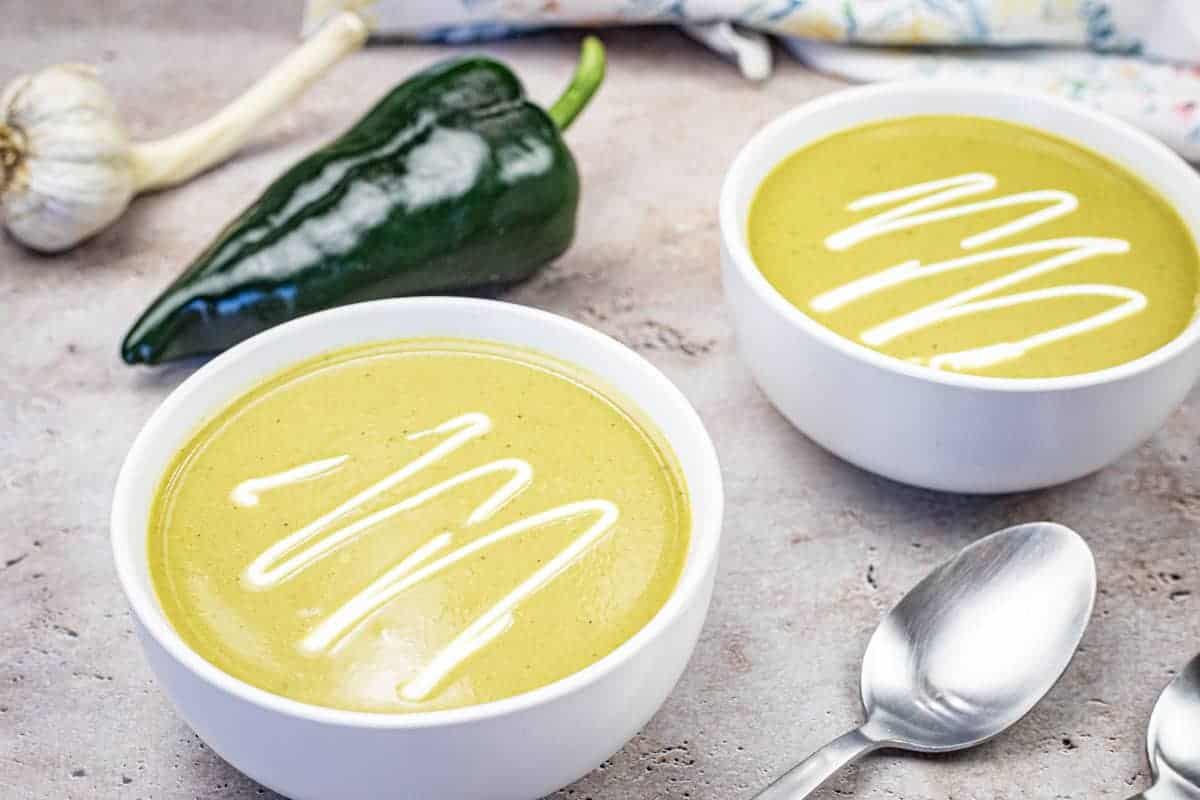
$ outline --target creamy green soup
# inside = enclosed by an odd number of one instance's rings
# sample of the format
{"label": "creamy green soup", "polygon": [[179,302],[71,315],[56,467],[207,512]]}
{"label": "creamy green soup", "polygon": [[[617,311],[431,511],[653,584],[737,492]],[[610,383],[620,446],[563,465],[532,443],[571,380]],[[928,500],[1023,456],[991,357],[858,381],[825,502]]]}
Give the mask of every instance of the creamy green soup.
{"label": "creamy green soup", "polygon": [[658,432],[635,410],[576,369],[525,350],[474,341],[417,339],[389,342],[334,353],[300,364],[238,398],[195,434],[165,473],[151,516],[148,546],[152,582],[167,617],[185,641],[209,662],[252,685],[304,702],[338,708],[379,712],[427,711],[489,702],[540,687],[586,667],[628,640],[663,606],[682,572],[690,535],[689,501],[674,457]]}
{"label": "creamy green soup", "polygon": [[911,116],[847,130],[808,145],[785,159],[763,180],[748,215],[748,242],[754,261],[768,281],[792,304],[835,333],[885,354],[933,368],[987,376],[1026,378],[1065,376],[1103,369],[1134,360],[1163,346],[1186,328],[1196,314],[1200,258],[1186,223],[1156,191],[1118,165],[1083,147],[1027,127],[988,119],[957,116]]}

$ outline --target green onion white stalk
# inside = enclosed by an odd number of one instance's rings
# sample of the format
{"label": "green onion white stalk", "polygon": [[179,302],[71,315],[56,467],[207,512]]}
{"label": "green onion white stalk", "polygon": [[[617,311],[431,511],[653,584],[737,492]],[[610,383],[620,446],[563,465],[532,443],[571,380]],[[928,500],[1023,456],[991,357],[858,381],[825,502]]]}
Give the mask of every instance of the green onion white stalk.
{"label": "green onion white stalk", "polygon": [[149,142],[131,142],[111,96],[90,66],[75,64],[58,65],[14,79],[0,94],[0,209],[5,227],[14,238],[32,249],[47,252],[65,251],[116,221],[136,194],[177,185],[229,158],[255,131],[345,56],[359,48],[367,38],[369,28],[362,14],[348,10],[337,15],[247,91],[209,119],[172,136]]}

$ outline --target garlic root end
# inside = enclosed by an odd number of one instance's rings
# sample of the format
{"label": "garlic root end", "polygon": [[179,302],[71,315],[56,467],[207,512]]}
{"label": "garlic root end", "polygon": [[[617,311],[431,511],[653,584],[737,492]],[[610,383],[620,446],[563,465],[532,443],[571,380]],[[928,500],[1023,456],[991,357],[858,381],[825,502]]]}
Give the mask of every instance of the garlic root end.
{"label": "garlic root end", "polygon": [[10,182],[14,179],[24,157],[26,145],[24,138],[20,131],[0,122],[0,193],[4,192]]}

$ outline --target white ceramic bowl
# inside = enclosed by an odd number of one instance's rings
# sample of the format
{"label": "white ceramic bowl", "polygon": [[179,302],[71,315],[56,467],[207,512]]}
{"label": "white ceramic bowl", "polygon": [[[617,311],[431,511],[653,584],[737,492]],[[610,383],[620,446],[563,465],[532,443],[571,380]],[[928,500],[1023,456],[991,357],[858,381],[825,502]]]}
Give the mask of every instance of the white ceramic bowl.
{"label": "white ceramic bowl", "polygon": [[981,84],[949,84],[928,81],[885,84],[845,90],[800,106],[765,127],[742,148],[726,175],[719,202],[723,282],[743,358],[770,401],[807,436],[849,462],[904,483],[949,491],[995,493],[1033,489],[1071,480],[1101,468],[1146,439],[1182,401],[1200,372],[1200,318],[1164,347],[1137,360],[1102,371],[1051,379],[1001,379],[936,371],[885,356],[829,331],[792,305],[770,285],[753,263],[746,241],[746,218],[756,188],[776,164],[802,146],[841,130],[880,120],[923,114],[975,115],[1025,124],[1061,136],[1109,157],[1152,185],[1174,205],[1200,240],[1200,178],[1184,161],[1154,139],[1116,119],[1046,95],[989,88]]}
{"label": "white ceramic bowl", "polygon": [[[162,403],[135,440],[117,481],[111,519],[115,563],[148,661],[181,715],[217,754],[260,783],[296,800],[350,800],[415,799],[532,800],[580,778],[617,750],[651,718],[677,682],[691,654],[707,612],[714,579],[722,519],[723,495],[718,463],[710,440],[692,406],[662,374],[629,349],[590,328],[545,312],[494,301],[448,298],[421,298],[364,303],[315,314],[265,332],[219,356],[190,377]],[[638,405],[659,427],[679,458],[692,502],[693,524],[689,553],[677,589],[647,626],[607,657],[556,683],[510,699],[461,709],[402,715],[343,711],[305,704],[255,688],[217,669],[186,645],[164,616],[151,586],[147,556],[147,521],[155,489],[169,461],[203,419],[270,374],[322,351],[378,340],[417,336],[453,336],[496,341],[532,348],[586,368]]]}

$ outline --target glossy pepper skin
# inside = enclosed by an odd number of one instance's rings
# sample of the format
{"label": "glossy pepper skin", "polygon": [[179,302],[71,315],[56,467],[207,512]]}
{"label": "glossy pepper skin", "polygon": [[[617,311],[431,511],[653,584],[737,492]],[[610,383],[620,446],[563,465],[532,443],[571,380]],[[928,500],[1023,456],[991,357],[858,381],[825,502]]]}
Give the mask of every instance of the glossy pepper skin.
{"label": "glossy pepper skin", "polygon": [[[552,116],[526,99],[520,82],[506,66],[476,56],[435,65],[396,87],[347,133],[286,171],[209,246],[149,307],[125,337],[121,355],[128,364],[157,362],[220,351],[276,324],[335,305],[385,297],[453,291],[521,281],[566,250],[572,241],[580,186],[575,163]],[[568,124],[581,103],[564,118]]]}

